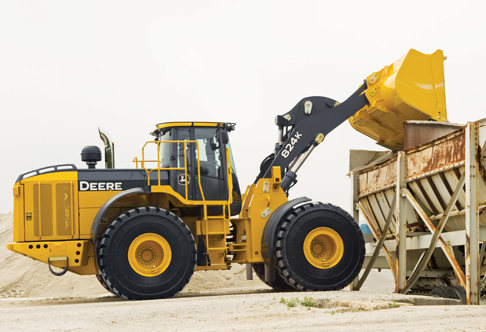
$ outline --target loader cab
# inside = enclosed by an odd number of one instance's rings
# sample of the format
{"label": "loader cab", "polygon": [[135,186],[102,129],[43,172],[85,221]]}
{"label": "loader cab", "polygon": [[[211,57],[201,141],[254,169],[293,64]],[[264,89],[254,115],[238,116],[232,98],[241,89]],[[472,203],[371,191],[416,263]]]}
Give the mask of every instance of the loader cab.
{"label": "loader cab", "polygon": [[159,148],[160,164],[162,168],[169,169],[169,181],[171,188],[183,197],[187,197],[188,200],[225,201],[229,200],[227,165],[227,148],[229,151],[232,173],[231,177],[233,185],[232,195],[233,201],[231,205],[231,215],[238,215],[241,209],[241,194],[228,136],[228,132],[234,130],[235,124],[223,123],[211,123],[207,122],[199,123],[190,122],[186,123],[166,123],[158,124],[156,130],[152,133],[160,143]]}

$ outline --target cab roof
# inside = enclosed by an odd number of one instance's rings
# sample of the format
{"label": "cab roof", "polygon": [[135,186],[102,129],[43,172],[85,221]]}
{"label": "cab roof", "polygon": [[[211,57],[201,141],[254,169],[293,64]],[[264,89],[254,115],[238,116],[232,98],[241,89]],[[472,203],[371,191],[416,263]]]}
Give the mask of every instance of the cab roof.
{"label": "cab roof", "polygon": [[157,124],[155,130],[149,134],[154,136],[158,136],[162,131],[167,128],[182,127],[220,127],[224,129],[229,132],[235,129],[235,123],[215,122],[206,122],[199,121],[195,122],[171,122],[161,123]]}

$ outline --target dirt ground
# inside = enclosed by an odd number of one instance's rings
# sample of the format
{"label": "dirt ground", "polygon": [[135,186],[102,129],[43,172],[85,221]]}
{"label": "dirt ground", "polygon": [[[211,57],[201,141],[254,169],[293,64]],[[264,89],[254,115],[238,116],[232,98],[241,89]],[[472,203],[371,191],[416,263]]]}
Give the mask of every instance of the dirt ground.
{"label": "dirt ground", "polygon": [[[486,331],[486,306],[442,305],[423,306],[410,304],[405,300],[395,300],[395,294],[380,295],[379,299],[371,300],[375,294],[362,292],[358,293],[344,291],[328,293],[276,293],[265,290],[237,291],[231,294],[227,289],[227,295],[215,295],[210,292],[193,295],[183,294],[171,299],[133,302],[121,300],[109,295],[90,297],[41,298],[37,299],[9,298],[0,300],[0,325],[4,331],[176,331],[265,331],[270,330],[303,331],[315,330],[340,331]],[[295,307],[289,307],[288,303],[297,296],[302,302],[305,296],[313,298],[312,302],[320,307],[307,307],[297,303]]]}
{"label": "dirt ground", "polygon": [[274,292],[254,276],[254,280],[247,281],[244,266],[236,265],[229,271],[196,272],[190,282],[180,294],[171,299],[133,302],[120,299],[105,291],[94,276],[80,276],[69,273],[62,277],[55,277],[49,273],[46,265],[8,251],[5,245],[12,241],[12,215],[8,214],[0,218],[0,331],[193,331],[252,331],[269,330],[302,331],[314,330],[347,331],[356,329],[367,331],[486,331],[486,306],[470,306],[458,305],[458,301],[419,296],[408,296],[393,294],[393,281],[389,273],[372,271],[361,292],[340,291],[336,292]]}

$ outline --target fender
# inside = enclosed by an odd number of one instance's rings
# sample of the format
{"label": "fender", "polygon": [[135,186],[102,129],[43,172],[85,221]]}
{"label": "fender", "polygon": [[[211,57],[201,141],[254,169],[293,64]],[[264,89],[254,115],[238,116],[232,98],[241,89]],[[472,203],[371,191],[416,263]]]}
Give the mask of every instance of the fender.
{"label": "fender", "polygon": [[281,220],[297,205],[305,202],[312,201],[307,197],[301,197],[289,201],[277,208],[273,214],[269,218],[265,226],[262,237],[262,256],[265,258],[270,258],[273,254],[276,231]]}
{"label": "fender", "polygon": [[101,207],[96,216],[93,223],[92,228],[92,241],[95,246],[96,249],[97,246],[97,239],[96,239],[98,231],[99,226],[103,215],[114,202],[123,197],[133,194],[144,193],[147,191],[140,187],[137,188],[132,188],[121,192],[117,194],[111,198]]}

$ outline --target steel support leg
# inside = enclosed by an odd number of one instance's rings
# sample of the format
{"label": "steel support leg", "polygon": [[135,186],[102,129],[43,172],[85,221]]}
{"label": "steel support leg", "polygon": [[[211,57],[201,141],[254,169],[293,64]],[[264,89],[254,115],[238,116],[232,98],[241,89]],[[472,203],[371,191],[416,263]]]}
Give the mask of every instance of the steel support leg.
{"label": "steel support leg", "polygon": [[398,153],[397,160],[397,173],[396,202],[396,228],[397,251],[396,255],[397,263],[396,262],[397,274],[395,292],[399,292],[405,287],[406,281],[406,220],[407,200],[402,190],[406,188],[406,174],[405,153],[402,151]]}
{"label": "steel support leg", "polygon": [[465,157],[466,193],[466,212],[465,216],[466,232],[466,243],[465,247],[466,263],[465,269],[466,271],[466,284],[467,304],[471,304],[480,305],[479,274],[479,223],[478,178],[479,174],[478,169],[477,155],[478,143],[478,123],[468,123],[466,127],[466,153]]}
{"label": "steel support leg", "polygon": [[[352,192],[351,199],[351,208],[350,206],[352,216],[356,221],[359,225],[359,210],[358,205],[359,201],[358,196],[358,176],[355,172],[351,172],[350,177],[351,175],[351,194]],[[359,289],[357,287],[359,283],[360,279],[358,273],[358,275],[353,281],[350,286],[350,290],[352,291],[354,290],[358,291]]]}

